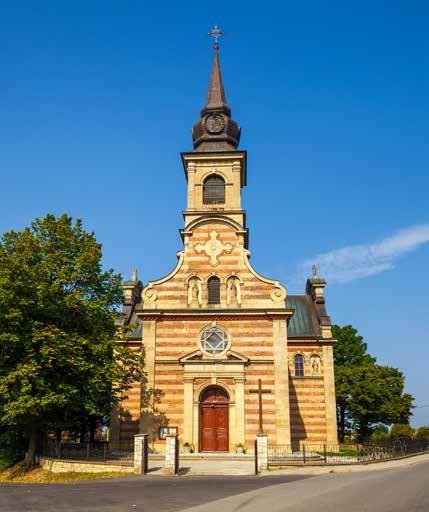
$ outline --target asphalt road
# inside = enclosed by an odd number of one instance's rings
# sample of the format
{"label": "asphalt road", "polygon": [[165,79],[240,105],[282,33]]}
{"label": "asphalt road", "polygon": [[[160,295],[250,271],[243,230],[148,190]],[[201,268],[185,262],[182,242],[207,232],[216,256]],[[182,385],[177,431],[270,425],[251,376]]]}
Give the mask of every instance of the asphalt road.
{"label": "asphalt road", "polygon": [[412,466],[371,472],[332,474],[311,477],[291,476],[243,477],[133,477],[84,482],[74,484],[34,485],[0,485],[0,512],[6,512],[54,512],[86,512],[173,512],[177,511],[198,512],[306,512],[310,510],[360,512],[429,512],[429,461]]}
{"label": "asphalt road", "polygon": [[0,485],[0,512],[7,512],[139,512],[174,512],[222,498],[251,491],[278,483],[290,483],[308,477],[300,476],[277,476],[266,478],[242,476],[231,477],[223,476],[177,477],[151,476],[142,477],[130,477],[94,480],[69,484],[8,484]]}
{"label": "asphalt road", "polygon": [[429,512],[429,461],[412,466],[371,472],[327,474],[293,483],[281,484],[211,502],[194,508],[188,508],[186,512],[259,512],[263,511],[276,512],[307,512],[311,510],[319,510],[325,512]]}

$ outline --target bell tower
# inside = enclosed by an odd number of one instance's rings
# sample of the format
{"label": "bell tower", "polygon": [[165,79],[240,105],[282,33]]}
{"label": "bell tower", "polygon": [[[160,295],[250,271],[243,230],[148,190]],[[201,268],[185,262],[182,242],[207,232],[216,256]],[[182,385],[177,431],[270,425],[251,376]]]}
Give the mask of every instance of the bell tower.
{"label": "bell tower", "polygon": [[218,37],[224,34],[216,27],[208,34],[215,37],[213,62],[206,103],[200,113],[200,118],[194,125],[192,130],[193,146],[193,151],[181,154],[188,188],[187,199],[187,206],[184,212],[185,228],[202,217],[226,217],[236,222],[247,235],[245,213],[241,205],[241,190],[246,184],[246,151],[238,151],[241,130],[238,124],[231,118],[231,109],[227,102],[220,65]]}

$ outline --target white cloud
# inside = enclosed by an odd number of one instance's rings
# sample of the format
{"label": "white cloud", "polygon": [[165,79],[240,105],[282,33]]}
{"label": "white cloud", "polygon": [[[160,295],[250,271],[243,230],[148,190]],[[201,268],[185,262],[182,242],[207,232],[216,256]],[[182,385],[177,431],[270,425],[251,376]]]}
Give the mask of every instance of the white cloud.
{"label": "white cloud", "polygon": [[346,282],[380,273],[394,268],[394,261],[400,257],[416,249],[429,241],[429,223],[410,227],[399,231],[391,236],[372,244],[350,246],[317,255],[303,262],[300,266],[300,272],[309,275],[313,264],[317,266],[319,275],[332,283],[337,282]]}

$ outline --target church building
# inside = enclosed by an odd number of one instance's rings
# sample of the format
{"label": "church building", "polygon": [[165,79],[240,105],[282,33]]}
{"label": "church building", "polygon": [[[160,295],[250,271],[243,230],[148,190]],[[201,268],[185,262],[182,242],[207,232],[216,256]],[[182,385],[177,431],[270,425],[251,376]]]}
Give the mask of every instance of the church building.
{"label": "church building", "polygon": [[134,271],[131,280],[124,283],[124,307],[121,323],[133,325],[133,332],[122,342],[145,355],[147,382],[137,384],[122,395],[120,407],[112,413],[110,442],[117,447],[133,443],[133,436],[138,433],[149,433],[151,446],[157,452],[163,452],[166,434],[177,433],[181,446],[188,444],[197,452],[234,452],[239,444],[251,451],[258,431],[267,434],[269,443],[291,445],[295,450],[303,444],[337,444],[337,438],[332,336],[330,319],[325,308],[324,290],[326,281],[318,277],[315,269],[307,281],[304,295],[288,295],[285,286],[276,280],[259,274],[251,265],[245,211],[242,206],[241,192],[247,181],[246,151],[238,149],[241,129],[231,115],[224,88],[219,58],[219,47],[216,41],[207,100],[192,131],[193,150],[181,154],[187,187],[186,206],[181,234],[183,249],[178,252],[176,266],[167,276],[142,284]]}

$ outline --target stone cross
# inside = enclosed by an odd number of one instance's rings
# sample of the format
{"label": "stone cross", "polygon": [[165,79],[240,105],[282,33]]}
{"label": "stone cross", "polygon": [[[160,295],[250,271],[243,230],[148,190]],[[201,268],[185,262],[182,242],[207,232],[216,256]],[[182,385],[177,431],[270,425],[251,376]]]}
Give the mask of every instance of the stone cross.
{"label": "stone cross", "polygon": [[262,394],[272,393],[271,392],[271,390],[266,389],[262,389],[262,386],[261,379],[258,379],[258,389],[256,390],[250,390],[250,393],[256,393],[258,394],[259,404],[259,434],[263,434],[263,424],[262,405]]}
{"label": "stone cross", "polygon": [[218,235],[216,231],[212,231],[210,234],[210,239],[204,244],[199,243],[195,247],[196,253],[205,252],[210,258],[210,262],[212,266],[216,266],[218,263],[218,257],[222,252],[231,253],[233,246],[229,243],[224,244],[219,240],[217,239]]}

